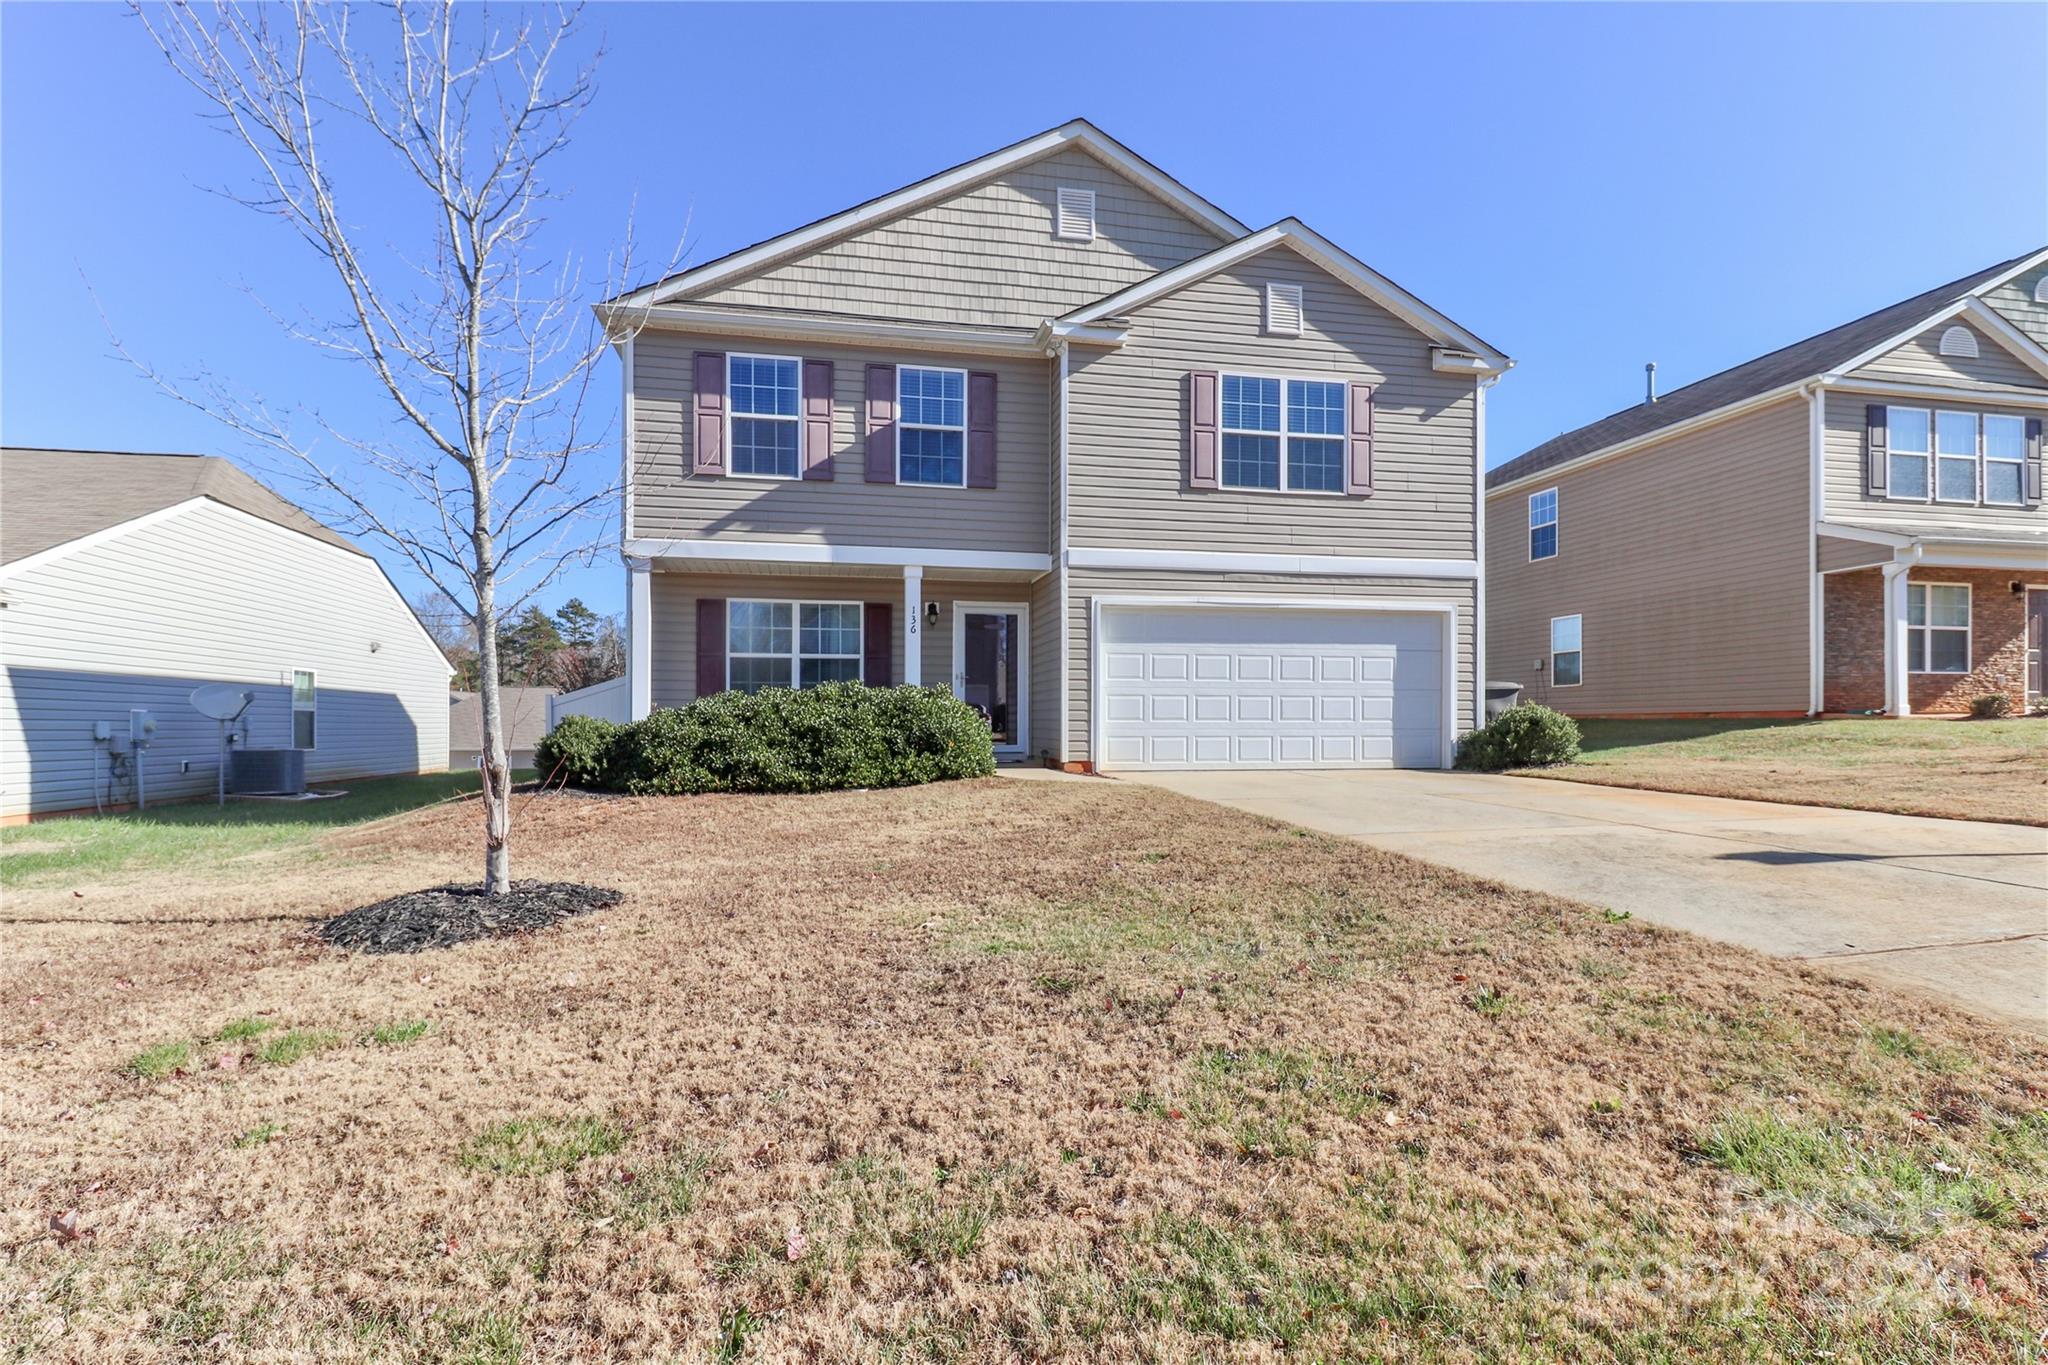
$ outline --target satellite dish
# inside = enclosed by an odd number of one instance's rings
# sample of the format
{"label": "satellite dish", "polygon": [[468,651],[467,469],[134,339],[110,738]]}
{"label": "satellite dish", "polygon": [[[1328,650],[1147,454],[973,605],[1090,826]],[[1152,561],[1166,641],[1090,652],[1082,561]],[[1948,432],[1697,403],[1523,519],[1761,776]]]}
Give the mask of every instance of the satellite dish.
{"label": "satellite dish", "polygon": [[254,703],[256,695],[254,691],[227,684],[210,684],[194,689],[190,695],[190,702],[202,715],[224,722],[235,721]]}

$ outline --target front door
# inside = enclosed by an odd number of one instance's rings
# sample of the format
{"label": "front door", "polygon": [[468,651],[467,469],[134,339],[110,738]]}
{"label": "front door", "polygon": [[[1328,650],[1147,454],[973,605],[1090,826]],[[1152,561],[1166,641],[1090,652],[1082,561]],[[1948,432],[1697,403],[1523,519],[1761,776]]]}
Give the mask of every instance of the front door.
{"label": "front door", "polygon": [[2029,701],[2048,696],[2048,587],[2030,587],[2026,594],[2026,686]]}
{"label": "front door", "polygon": [[1018,754],[1026,750],[1025,688],[1028,682],[1026,651],[1027,608],[1020,604],[956,604],[954,612],[954,690],[957,696],[980,712],[990,725],[996,750]]}

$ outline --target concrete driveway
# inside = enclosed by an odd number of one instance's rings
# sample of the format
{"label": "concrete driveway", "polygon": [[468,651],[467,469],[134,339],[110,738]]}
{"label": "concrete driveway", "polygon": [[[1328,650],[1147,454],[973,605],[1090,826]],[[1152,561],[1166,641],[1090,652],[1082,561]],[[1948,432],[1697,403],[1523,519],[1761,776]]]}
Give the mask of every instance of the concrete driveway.
{"label": "concrete driveway", "polygon": [[1242,772],[1154,773],[1130,778],[1523,887],[1553,893],[1786,957],[1824,962],[1831,970],[1919,990],[2048,1036],[2048,830],[1613,788],[1538,779],[1437,772]]}

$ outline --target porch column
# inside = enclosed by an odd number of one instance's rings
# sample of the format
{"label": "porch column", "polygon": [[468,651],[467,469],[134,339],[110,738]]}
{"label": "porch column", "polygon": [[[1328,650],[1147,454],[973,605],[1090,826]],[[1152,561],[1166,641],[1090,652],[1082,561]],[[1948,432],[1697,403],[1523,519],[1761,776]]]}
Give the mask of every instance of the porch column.
{"label": "porch column", "polygon": [[921,656],[924,626],[922,616],[922,566],[906,565],[903,570],[904,582],[904,656],[902,674],[903,684],[910,686],[922,686]]}
{"label": "porch column", "polygon": [[651,603],[651,565],[646,559],[628,559],[627,667],[629,719],[638,721],[651,713],[651,660],[652,648]]}
{"label": "porch column", "polygon": [[1884,664],[1885,676],[1885,709],[1888,716],[1903,717],[1911,715],[1907,645],[1908,617],[1908,563],[1893,563],[1883,566],[1883,614],[1885,634]]}

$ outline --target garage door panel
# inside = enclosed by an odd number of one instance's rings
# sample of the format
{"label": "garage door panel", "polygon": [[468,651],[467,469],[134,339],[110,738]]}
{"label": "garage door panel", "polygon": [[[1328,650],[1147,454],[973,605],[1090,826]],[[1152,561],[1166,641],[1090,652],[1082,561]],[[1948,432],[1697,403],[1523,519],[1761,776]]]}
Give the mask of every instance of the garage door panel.
{"label": "garage door panel", "polygon": [[1438,766],[1441,762],[1445,672],[1441,617],[1433,613],[1241,608],[1111,608],[1103,617],[1104,680],[1102,758],[1105,767],[1193,767]]}

